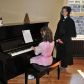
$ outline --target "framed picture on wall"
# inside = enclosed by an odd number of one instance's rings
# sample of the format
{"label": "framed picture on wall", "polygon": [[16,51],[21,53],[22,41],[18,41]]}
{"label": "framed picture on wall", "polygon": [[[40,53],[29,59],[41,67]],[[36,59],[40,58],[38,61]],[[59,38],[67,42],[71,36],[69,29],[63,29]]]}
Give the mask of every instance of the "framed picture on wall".
{"label": "framed picture on wall", "polygon": [[70,4],[68,5],[72,8],[72,12],[80,12],[81,7],[80,4]]}
{"label": "framed picture on wall", "polygon": [[84,5],[81,5],[81,11],[84,12]]}
{"label": "framed picture on wall", "polygon": [[72,18],[75,22],[77,35],[84,35],[84,16],[72,16]]}
{"label": "framed picture on wall", "polygon": [[81,12],[80,13],[83,12],[84,12],[84,0],[67,0],[67,5],[71,7],[72,8],[72,12],[79,12],[77,13]]}

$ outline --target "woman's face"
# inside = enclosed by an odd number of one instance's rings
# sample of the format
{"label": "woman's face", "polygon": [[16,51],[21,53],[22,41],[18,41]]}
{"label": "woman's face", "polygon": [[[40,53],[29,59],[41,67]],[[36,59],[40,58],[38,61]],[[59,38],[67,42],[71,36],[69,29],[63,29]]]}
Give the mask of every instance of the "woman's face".
{"label": "woman's face", "polygon": [[62,15],[65,17],[68,16],[68,12],[67,9],[63,9],[62,11]]}

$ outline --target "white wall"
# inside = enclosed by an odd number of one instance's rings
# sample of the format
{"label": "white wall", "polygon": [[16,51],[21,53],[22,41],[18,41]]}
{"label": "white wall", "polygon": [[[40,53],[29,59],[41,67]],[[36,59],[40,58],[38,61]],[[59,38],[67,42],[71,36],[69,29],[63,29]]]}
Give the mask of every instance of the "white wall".
{"label": "white wall", "polygon": [[37,22],[35,21],[49,21],[50,23],[49,25],[54,33],[55,29],[56,31],[56,25],[59,19],[60,11],[62,7],[63,3],[64,0],[0,0],[0,16],[3,17],[4,23],[16,23],[23,22],[24,17],[26,12],[28,12],[30,19],[31,23],[33,21]]}

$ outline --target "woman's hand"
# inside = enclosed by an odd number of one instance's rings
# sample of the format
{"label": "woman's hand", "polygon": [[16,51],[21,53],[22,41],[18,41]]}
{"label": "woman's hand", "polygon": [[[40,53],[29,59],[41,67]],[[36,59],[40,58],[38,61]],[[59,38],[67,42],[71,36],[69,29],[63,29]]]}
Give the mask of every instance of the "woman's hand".
{"label": "woman's hand", "polygon": [[61,44],[63,44],[63,41],[61,39],[59,39],[57,40],[55,41]]}

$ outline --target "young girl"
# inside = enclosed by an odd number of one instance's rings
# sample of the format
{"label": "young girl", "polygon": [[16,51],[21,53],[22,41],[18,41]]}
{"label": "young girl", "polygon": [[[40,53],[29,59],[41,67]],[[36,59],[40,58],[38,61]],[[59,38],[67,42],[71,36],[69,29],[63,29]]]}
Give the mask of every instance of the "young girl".
{"label": "young girl", "polygon": [[[54,41],[53,41],[53,36],[51,30],[49,28],[43,28],[41,29],[41,35],[42,35],[42,38],[43,39],[42,42],[37,47],[32,47],[33,50],[34,50],[36,55],[39,55],[39,56],[37,56],[30,59],[30,63],[32,64],[32,63],[34,63],[39,65],[48,66],[52,64],[53,58],[52,58],[52,52],[54,47]],[[28,79],[31,79],[34,78],[32,75],[30,75],[28,76]],[[40,54],[40,55],[39,54]]]}

